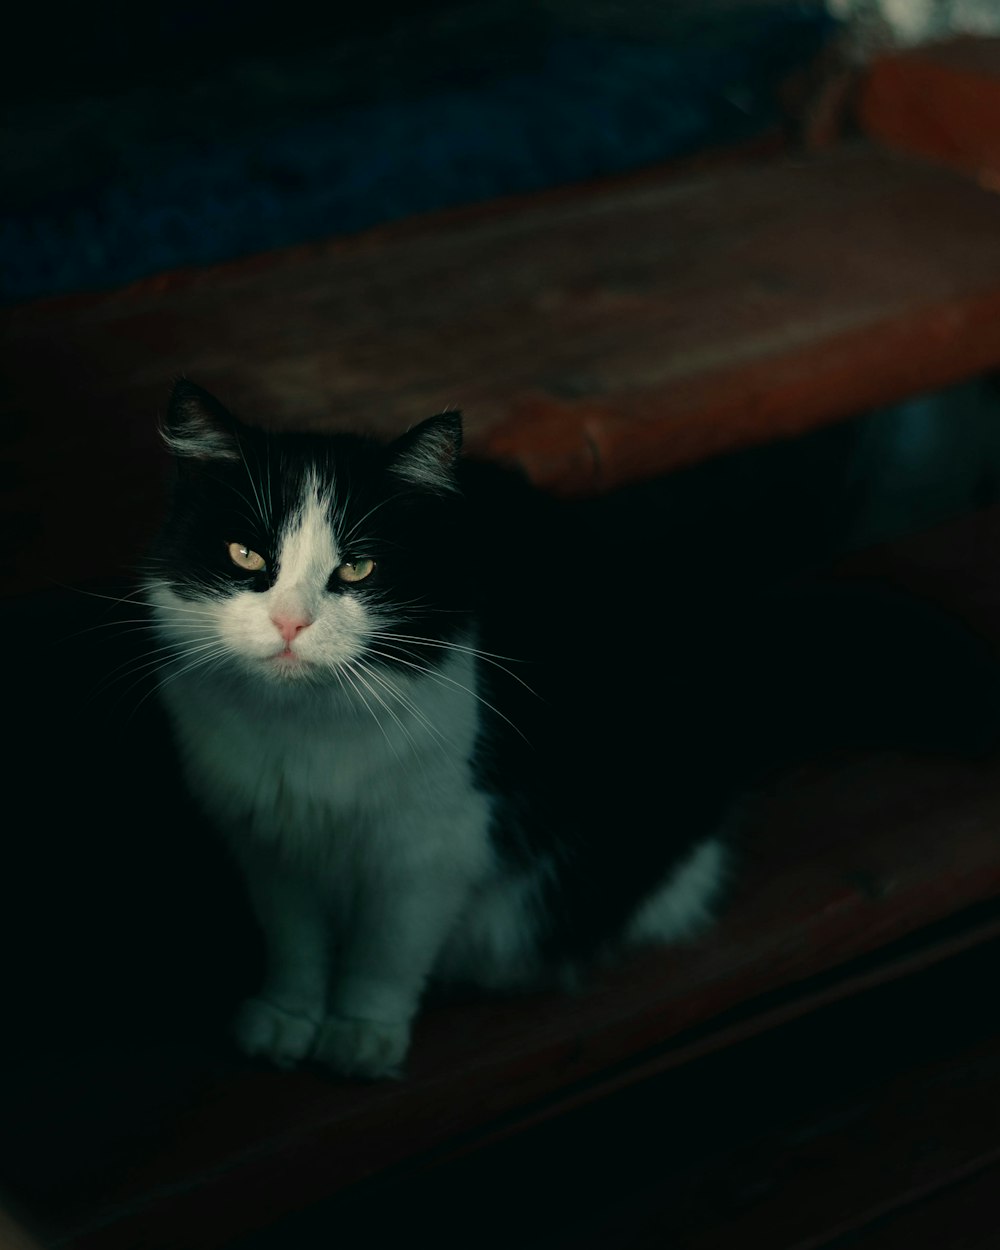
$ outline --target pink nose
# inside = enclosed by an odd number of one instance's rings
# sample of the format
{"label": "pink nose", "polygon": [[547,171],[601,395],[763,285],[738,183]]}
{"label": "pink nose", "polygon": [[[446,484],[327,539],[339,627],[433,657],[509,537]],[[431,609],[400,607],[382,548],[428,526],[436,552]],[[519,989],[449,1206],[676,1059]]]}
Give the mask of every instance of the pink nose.
{"label": "pink nose", "polygon": [[274,615],[271,619],[287,643],[291,642],[298,634],[312,623],[310,619],[300,616]]}

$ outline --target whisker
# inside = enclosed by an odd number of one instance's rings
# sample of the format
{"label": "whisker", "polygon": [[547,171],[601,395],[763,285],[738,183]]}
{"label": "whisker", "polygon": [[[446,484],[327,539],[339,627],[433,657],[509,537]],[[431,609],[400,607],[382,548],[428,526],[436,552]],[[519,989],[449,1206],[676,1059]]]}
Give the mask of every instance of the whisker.
{"label": "whisker", "polygon": [[383,708],[393,719],[412,747],[416,752],[416,743],[398,715],[385,701],[367,680],[360,667],[356,662],[348,662],[349,666],[359,680]]}
{"label": "whisker", "polygon": [[349,548],[352,539],[363,524],[381,508],[402,497],[406,492],[398,491],[397,493],[381,500],[370,508],[351,528],[342,538],[342,544],[345,548]]}
{"label": "whisker", "polygon": [[[152,687],[135,706],[130,714],[129,720],[134,717],[143,703],[164,686],[193,670],[213,665],[218,666],[228,657],[228,649],[221,643],[217,651],[206,656],[201,657],[186,665],[176,673],[171,673],[162,678],[158,677],[156,682]],[[163,664],[160,668],[166,668],[168,664]],[[127,689],[132,689],[136,683]]]}
{"label": "whisker", "polygon": [[102,594],[96,592],[83,590],[79,588],[67,587],[67,589],[75,589],[81,594],[107,601],[113,604],[146,607],[160,611],[166,611],[208,617],[212,616],[212,609],[199,607],[183,607],[172,604],[162,604],[149,600],[141,600],[134,597],[141,589],[121,597]]}
{"label": "whisker", "polygon": [[416,643],[425,646],[449,650],[472,655],[480,659],[505,673],[536,698],[541,698],[533,688],[518,675],[499,661],[506,660],[512,663],[525,663],[513,657],[502,656],[471,646],[445,641],[437,641],[410,635],[396,634],[383,631],[374,631],[371,636],[384,640]]}
{"label": "whisker", "polygon": [[476,692],[463,684],[425,665],[420,664],[412,660],[407,660],[393,654],[370,648],[370,653],[405,665],[437,681],[442,684],[446,684],[461,690],[470,695],[504,721],[527,743],[531,745],[528,739],[513,721],[491,703]]}
{"label": "whisker", "polygon": [[371,715],[397,760],[402,766],[403,762],[395,746],[378,717],[377,714],[367,701],[345,665],[341,671],[356,693],[364,706]]}
{"label": "whisker", "polygon": [[456,746],[452,739],[442,733],[416,704],[401,693],[396,685],[390,681],[384,673],[379,673],[373,666],[365,664],[363,660],[359,658],[356,662],[366,672],[370,679],[378,684],[421,724],[428,732],[438,739],[438,744],[444,746]]}
{"label": "whisker", "polygon": [[[171,643],[148,653],[137,662],[132,658],[122,663],[105,675],[105,680],[93,691],[94,695],[100,694],[119,681],[123,681],[132,676],[140,680],[152,670],[164,669],[171,664],[180,662],[188,656],[217,647],[221,655],[226,653],[226,647],[215,638],[211,641],[199,643],[191,647],[186,647],[183,655],[174,655],[173,659],[155,659],[151,657],[167,652],[176,652],[177,648]],[[122,693],[126,693],[138,682],[134,682]]]}
{"label": "whisker", "polygon": [[262,500],[241,443],[238,433],[235,433],[236,441],[240,455],[256,504],[258,518],[266,529],[270,529]]}

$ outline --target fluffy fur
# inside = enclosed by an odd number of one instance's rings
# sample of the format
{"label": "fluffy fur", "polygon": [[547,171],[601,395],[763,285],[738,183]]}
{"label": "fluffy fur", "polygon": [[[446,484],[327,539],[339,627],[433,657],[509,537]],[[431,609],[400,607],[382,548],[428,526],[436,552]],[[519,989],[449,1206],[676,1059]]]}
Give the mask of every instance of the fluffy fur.
{"label": "fluffy fur", "polygon": [[633,687],[623,700],[614,638],[621,605],[611,590],[630,570],[594,566],[572,596],[589,604],[590,622],[577,615],[560,639],[545,608],[581,562],[554,547],[554,531],[539,528],[546,509],[519,485],[502,494],[458,463],[461,423],[454,413],[432,418],[389,447],[356,437],[270,434],[239,423],[192,383],[177,385],[165,434],[178,468],[172,509],[150,560],[146,584],[166,656],[159,687],[174,724],[189,784],[234,848],[267,941],[265,985],[238,1015],[237,1035],[245,1050],[287,1065],[311,1056],[346,1074],[377,1076],[398,1072],[407,1050],[412,1022],[429,979],[508,988],[567,973],[610,947],[687,936],[705,923],[724,877],[725,855],[711,819],[677,824],[648,805],[648,766],[624,740],[640,736]]}
{"label": "fluffy fur", "polygon": [[429,982],[508,989],[572,977],[593,960],[635,944],[687,939],[709,922],[727,874],[728,830],[739,798],[778,761],[840,741],[890,742],[962,722],[964,693],[994,690],[970,665],[927,665],[942,643],[935,623],[907,642],[897,616],[810,596],[761,608],[720,568],[715,540],[668,514],[642,532],[605,509],[558,507],[509,474],[461,461],[459,415],[434,416],[388,446],[357,436],[269,433],[238,422],[204,391],[184,381],[175,390],[165,434],[177,462],[172,504],[144,580],[160,642],[160,691],[173,723],[189,786],[234,849],[267,942],[263,988],[239,1010],[235,1031],[244,1050],[286,1066],[311,1058],[345,1075],[377,1077],[400,1072],[421,998]]}

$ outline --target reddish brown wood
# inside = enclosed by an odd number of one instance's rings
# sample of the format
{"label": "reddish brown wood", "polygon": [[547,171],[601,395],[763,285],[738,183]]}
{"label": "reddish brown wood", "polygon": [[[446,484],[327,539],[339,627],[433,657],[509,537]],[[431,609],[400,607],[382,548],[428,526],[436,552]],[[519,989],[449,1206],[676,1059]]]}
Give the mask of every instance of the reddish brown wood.
{"label": "reddish brown wood", "polygon": [[[172,275],[100,296],[43,302],[8,310],[0,316],[0,409],[7,441],[11,546],[19,550],[13,589],[104,575],[136,559],[158,514],[161,461],[154,430],[174,375],[185,372],[215,390],[252,420],[314,429],[362,426],[389,434],[448,404],[465,409],[472,452],[520,462],[537,482],[563,493],[595,492],[736,446],[794,432],[1000,365],[1000,217],[993,196],[950,174],[862,147],[814,156],[710,165],[446,215],[218,268]],[[82,465],[81,478],[66,488],[66,461]]]}
{"label": "reddish brown wood", "polygon": [[866,77],[858,102],[858,117],[867,135],[894,148],[937,161],[970,174],[993,191],[1000,190],[1000,39],[966,37],[942,44],[924,46],[879,57]]}
{"label": "reddish brown wood", "polygon": [[[691,949],[644,954],[602,978],[578,998],[540,996],[431,1008],[420,1023],[408,1078],[401,1084],[363,1086],[334,1083],[318,1075],[238,1072],[207,1087],[192,1073],[192,1094],[181,1112],[161,1112],[161,1128],[142,1123],[143,1146],[124,1175],[114,1177],[62,1226],[79,1230],[71,1244],[86,1250],[215,1246],[425,1151],[450,1145],[465,1134],[489,1132],[500,1118],[535,1119],[538,1100],[545,1098],[551,1115],[561,1093],[578,1102],[580,1081],[590,1079],[589,1099],[620,1082],[616,1064],[633,1062],[636,1076],[660,1071],[690,1056],[690,1050],[670,1051],[670,1039],[732,1007],[862,954],[1000,890],[995,830],[1000,824],[1000,773],[957,765],[868,760],[794,780],[772,797],[749,841],[753,858],[731,910],[717,930]],[[93,1222],[102,1206],[108,1221]]]}
{"label": "reddish brown wood", "polygon": [[854,1250],[995,1250],[1000,1222],[1000,1162],[980,1169],[967,1179],[953,1185],[919,1203],[875,1221],[866,1229],[856,1233],[849,1243]]}
{"label": "reddish brown wood", "polygon": [[594,1250],[610,1242],[638,1250],[677,1244],[688,1250],[731,1250],[732,1245],[767,1246],[769,1250],[833,1250],[847,1244],[870,1250],[973,1250],[996,1246],[1000,1217],[1000,1147],[997,1132],[1000,1104],[996,1072],[1000,1056],[996,1040],[948,1059],[907,1070],[874,1091],[861,1091],[842,1103],[761,1135],[692,1178],[682,1193],[672,1192],[668,1201],[651,1192],[611,1213],[600,1212],[607,1222],[595,1236],[580,1242],[578,1250]]}

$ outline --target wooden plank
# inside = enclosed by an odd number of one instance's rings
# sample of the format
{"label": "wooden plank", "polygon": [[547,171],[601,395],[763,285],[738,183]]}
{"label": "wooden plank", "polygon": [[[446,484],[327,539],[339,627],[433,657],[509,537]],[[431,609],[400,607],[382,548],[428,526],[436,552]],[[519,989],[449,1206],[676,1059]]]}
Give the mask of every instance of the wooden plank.
{"label": "wooden plank", "polygon": [[261,1250],[314,1244],[333,1226],[348,1243],[366,1236],[376,1244],[393,1244],[401,1234],[433,1229],[439,1246],[464,1246],[474,1219],[481,1219],[476,1243],[493,1250],[518,1239],[535,1250],[585,1250],[696,1245],[708,1231],[728,1248],[727,1228],[754,1215],[752,1244],[782,1250],[846,1250],[847,1245],[901,1247],[923,1213],[940,1240],[916,1240],[919,1246],[954,1248],[965,1243],[934,1216],[939,1206],[955,1219],[954,1230],[984,1229],[983,1217],[998,1210],[996,1191],[979,1209],[977,1179],[992,1176],[999,1138],[990,1117],[996,1106],[1000,1057],[994,1002],[977,991],[991,980],[999,951],[996,941],[937,967],[813,1014],[750,1042],[647,1082],[458,1160],[430,1161],[270,1229],[254,1246]]}
{"label": "wooden plank", "polygon": [[[118,292],[21,306],[0,315],[0,369],[13,589],[45,585],[55,563],[66,583],[113,573],[138,557],[159,509],[160,457],[153,428],[176,373],[196,378],[255,421],[314,429],[360,426],[391,434],[442,406],[462,406],[473,453],[520,462],[536,481],[557,492],[582,495],[659,473],[734,446],[784,435],[988,370],[1000,364],[1000,217],[993,196],[944,171],[860,147],[796,158],[724,163],[458,212],[215,268],[164,276]],[[59,468],[68,460],[81,466],[68,488]],[[67,543],[84,516],[86,540]]]}
{"label": "wooden plank", "polygon": [[[721,1141],[715,1156],[688,1168],[671,1169],[658,1185],[647,1183],[618,1201],[594,1201],[594,1231],[571,1242],[575,1250],[594,1250],[609,1243],[639,1250],[677,1244],[688,1250],[728,1250],[733,1245],[766,1245],[771,1250],[839,1250],[860,1245],[869,1250],[995,1246],[1000,1220],[1000,1133],[1000,1047],[995,1038],[959,1048],[871,1079],[857,1057],[864,1051],[864,1016],[858,1015],[841,1040],[847,1065],[856,1073],[849,1085],[830,1073],[837,1095],[823,1095],[823,1070],[809,1090],[809,1107],[793,1115],[783,1090],[774,1091],[781,1108],[776,1125],[766,1123],[732,1147]],[[839,1046],[832,1039],[826,1049],[803,1055],[805,1063],[836,1064]],[[874,1024],[884,1018],[877,1005],[869,1012]],[[725,1110],[714,1111],[725,1134]],[[780,1073],[762,1064],[772,1080]]]}
{"label": "wooden plank", "polygon": [[[734,1244],[766,1244],[774,1250],[820,1250],[846,1243],[861,1245],[908,1244],[876,1236],[878,1224],[911,1207],[943,1187],[942,1181],[955,1181],[987,1168],[995,1176],[1000,1163],[1000,1084],[997,1081],[996,1043],[978,1053],[908,1073],[878,1091],[878,1098],[866,1106],[864,1097],[839,1109],[846,1123],[830,1132],[802,1132],[801,1124],[756,1144],[726,1170],[723,1195],[709,1191],[692,1198],[689,1214],[693,1226],[689,1231],[672,1211],[664,1221],[686,1250],[725,1250]],[[720,1196],[725,1219],[704,1219],[705,1205]],[[632,1244],[650,1247],[663,1244],[650,1228]],[[920,1216],[912,1214],[902,1226],[920,1224]],[[919,1244],[948,1246],[962,1243],[930,1241]],[[1000,1204],[993,1206],[995,1232]]]}
{"label": "wooden plank", "polygon": [[927,45],[878,57],[865,77],[858,99],[858,118],[868,136],[898,150],[940,162],[970,175],[992,191],[1000,190],[1000,38],[962,38],[944,43]]}
{"label": "wooden plank", "polygon": [[[947,915],[964,898],[1000,892],[994,830],[1000,817],[1000,778],[994,777],[990,805],[949,805],[951,816],[930,808],[936,844],[948,843],[948,855],[933,858],[881,902],[864,897],[853,877],[881,859],[900,863],[900,848],[914,833],[923,855],[932,831],[882,817],[880,840],[872,820],[850,828],[851,804],[834,806],[844,846],[819,853],[806,872],[801,864],[768,857],[768,882],[753,872],[724,926],[700,948],[634,959],[574,1000],[541,997],[431,1008],[420,1025],[410,1073],[400,1085],[346,1086],[307,1072],[281,1074],[236,1070],[208,1084],[195,1072],[180,1109],[159,1107],[159,1127],[143,1115],[141,1143],[119,1175],[110,1175],[84,1206],[58,1219],[58,1194],[48,1210],[47,1244],[86,1250],[217,1246],[433,1150],[502,1125],[537,1122],[540,1099],[548,1114],[581,1101],[620,1086],[619,1064],[637,1059],[635,1078],[649,1076],[691,1056],[683,1049],[672,1055],[669,1039],[719,1012],[891,940],[935,917],[927,877],[939,876],[939,915]],[[916,804],[926,799],[911,770],[896,780]],[[956,882],[952,858],[964,858],[970,876]],[[803,826],[781,828],[784,851]],[[814,872],[830,877],[818,894],[810,891]],[[798,814],[813,813],[809,796],[799,794]],[[795,900],[791,918],[780,914],[788,894]],[[603,1071],[614,1077],[607,1088],[599,1078]],[[811,802],[823,802],[822,787]]]}
{"label": "wooden plank", "polygon": [[831,1250],[896,1250],[996,1250],[1000,1225],[1000,1162],[995,1162],[963,1181],[947,1188],[923,1201],[875,1220],[866,1228],[853,1233],[848,1240],[828,1244]]}
{"label": "wooden plank", "polygon": [[[401,1083],[363,1086],[332,1082],[316,1072],[272,1073],[230,1064],[212,1075],[199,1068],[157,1079],[172,1095],[135,1107],[137,1147],[73,1208],[52,1191],[45,1202],[49,1233],[68,1236],[79,1250],[217,1245],[423,1155],[503,1132],[673,1066],[714,1045],[722,1045],[845,991],[835,985],[817,997],[793,987],[1000,894],[1000,764],[895,757],[857,757],[795,773],[764,798],[745,840],[749,852],[733,902],[716,930],[689,948],[648,952],[599,977],[577,997],[540,995],[429,1007],[418,1025],[409,1076]],[[963,586],[946,586],[953,608],[1000,633],[1000,592],[991,573],[1000,536],[1000,510],[953,526],[945,537],[895,548],[901,581],[931,591],[939,582],[943,550],[961,551],[966,564]],[[763,1007],[764,997],[780,991],[784,1001]],[[706,1033],[696,1045],[690,1041],[694,1028]],[[854,989],[873,983],[862,975]]]}

